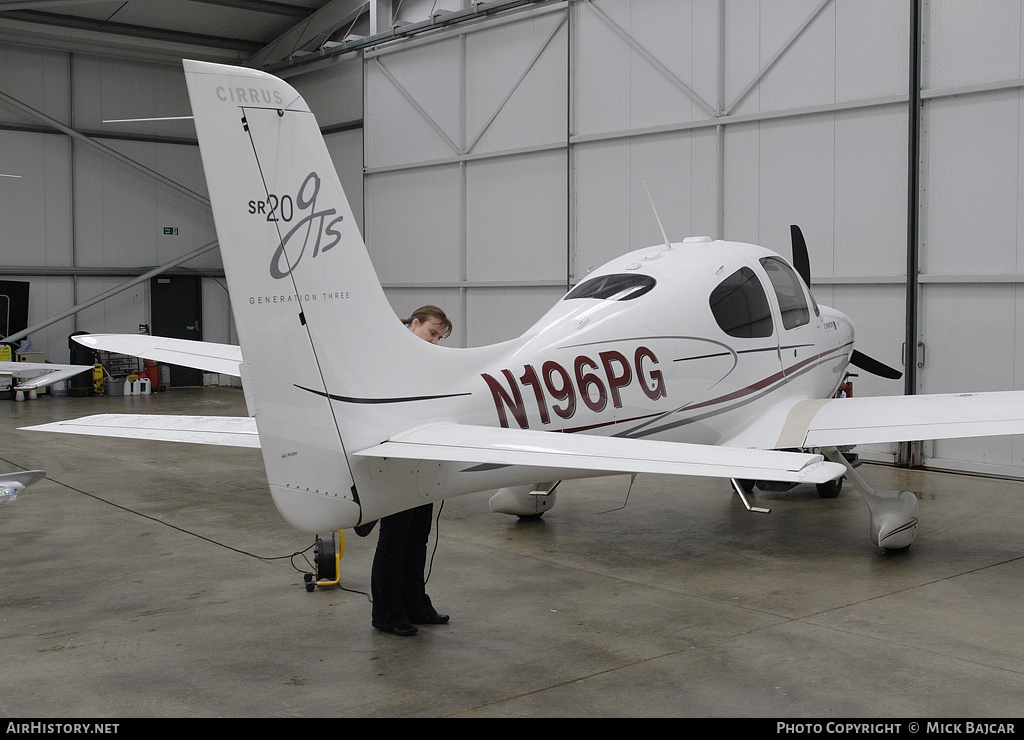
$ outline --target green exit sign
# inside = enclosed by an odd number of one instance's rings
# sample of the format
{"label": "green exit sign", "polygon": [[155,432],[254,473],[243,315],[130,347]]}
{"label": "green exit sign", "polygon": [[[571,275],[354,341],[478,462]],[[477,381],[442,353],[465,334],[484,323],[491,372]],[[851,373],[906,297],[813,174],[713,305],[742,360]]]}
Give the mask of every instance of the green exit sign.
{"label": "green exit sign", "polygon": [[178,227],[163,227],[163,235],[178,235]]}

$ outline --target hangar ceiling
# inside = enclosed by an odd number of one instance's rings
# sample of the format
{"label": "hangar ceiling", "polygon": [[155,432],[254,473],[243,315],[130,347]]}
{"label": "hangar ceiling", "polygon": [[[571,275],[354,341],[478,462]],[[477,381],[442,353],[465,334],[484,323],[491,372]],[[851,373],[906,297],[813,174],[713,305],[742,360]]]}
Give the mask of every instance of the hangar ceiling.
{"label": "hangar ceiling", "polygon": [[177,63],[183,57],[251,66],[273,71],[441,27],[544,0],[495,0],[486,3],[473,0],[450,0],[446,3],[407,3],[403,11],[401,0],[122,0],[3,0],[0,4],[0,43]]}

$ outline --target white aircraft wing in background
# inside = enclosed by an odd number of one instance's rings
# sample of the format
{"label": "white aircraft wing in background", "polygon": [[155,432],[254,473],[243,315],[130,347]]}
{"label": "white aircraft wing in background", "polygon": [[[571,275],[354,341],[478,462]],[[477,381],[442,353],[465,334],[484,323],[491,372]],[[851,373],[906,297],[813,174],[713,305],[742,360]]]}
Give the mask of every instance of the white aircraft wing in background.
{"label": "white aircraft wing in background", "polygon": [[74,335],[75,341],[91,349],[113,352],[165,363],[236,376],[240,376],[241,348],[236,345],[178,339],[147,335],[103,334]]}
{"label": "white aircraft wing in background", "polygon": [[66,365],[43,363],[0,361],[0,375],[13,377],[15,381],[14,386],[15,390],[33,390],[57,383],[93,369],[92,365]]}

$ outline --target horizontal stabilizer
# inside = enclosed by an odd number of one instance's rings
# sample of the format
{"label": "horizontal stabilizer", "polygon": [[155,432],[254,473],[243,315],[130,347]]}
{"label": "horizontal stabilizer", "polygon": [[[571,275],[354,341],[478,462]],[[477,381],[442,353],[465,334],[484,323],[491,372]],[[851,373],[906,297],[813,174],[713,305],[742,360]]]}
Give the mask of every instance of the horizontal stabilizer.
{"label": "horizontal stabilizer", "polygon": [[931,394],[904,396],[847,398],[802,401],[793,406],[776,446],[780,448],[801,448],[1019,434],[1024,434],[1024,391],[1008,391],[956,394]]}
{"label": "horizontal stabilizer", "polygon": [[615,437],[604,437],[465,425],[449,422],[439,422],[420,426],[392,435],[388,441],[357,453],[358,456],[454,462],[494,466],[511,465],[548,468],[594,473],[649,473],[819,483],[834,480],[846,471],[842,465],[823,461],[821,455],[723,447]]}
{"label": "horizontal stabilizer", "polygon": [[210,372],[240,377],[241,347],[232,345],[145,335],[119,334],[85,334],[72,337],[79,343],[94,350],[107,351]]}
{"label": "horizontal stabilizer", "polygon": [[18,380],[15,384],[15,390],[29,390],[41,388],[57,383],[93,369],[91,365],[61,365],[46,363],[36,363],[1,361],[0,366],[0,375],[13,377]]}
{"label": "horizontal stabilizer", "polygon": [[254,417],[164,415],[110,414],[100,414],[77,419],[21,428],[26,430],[124,438],[204,444],[250,448],[260,448],[260,443]]}

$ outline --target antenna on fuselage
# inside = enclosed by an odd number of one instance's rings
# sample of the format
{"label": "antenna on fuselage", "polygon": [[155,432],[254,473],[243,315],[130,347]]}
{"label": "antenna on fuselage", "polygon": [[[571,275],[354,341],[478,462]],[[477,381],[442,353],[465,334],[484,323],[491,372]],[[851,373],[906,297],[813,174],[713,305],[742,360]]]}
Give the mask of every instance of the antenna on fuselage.
{"label": "antenna on fuselage", "polygon": [[647,186],[646,181],[643,181],[644,188],[650,203],[660,230],[663,237],[666,248],[671,249],[671,245],[669,241],[659,216],[652,197]]}

